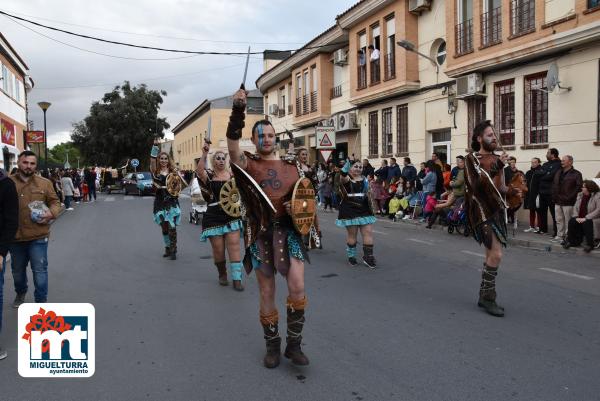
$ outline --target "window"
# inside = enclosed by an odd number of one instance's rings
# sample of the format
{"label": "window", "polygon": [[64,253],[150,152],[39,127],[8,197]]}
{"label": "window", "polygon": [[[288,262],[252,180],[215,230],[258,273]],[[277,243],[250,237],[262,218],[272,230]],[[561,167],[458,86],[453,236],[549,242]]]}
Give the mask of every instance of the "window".
{"label": "window", "polygon": [[386,34],[387,38],[386,43],[386,48],[387,52],[384,59],[384,75],[386,80],[395,78],[395,33],[396,30],[395,25],[395,19],[393,14],[386,19]]}
{"label": "window", "polygon": [[531,32],[535,30],[535,0],[511,0],[511,36],[517,36]]}
{"label": "window", "polygon": [[481,122],[486,120],[486,98],[480,98],[467,99],[468,122],[468,127],[467,148],[469,148],[471,143],[471,138],[473,131],[474,127]]}
{"label": "window", "polygon": [[357,58],[357,89],[362,89],[366,88],[367,84],[367,72],[366,68],[367,50],[367,41],[366,32],[363,31],[362,33],[359,33],[358,38],[359,48]]}
{"label": "window", "polygon": [[301,74],[297,74],[296,77],[296,116],[298,116],[302,114],[301,102],[302,94],[302,83]]}
{"label": "window", "polygon": [[499,136],[502,145],[514,145],[515,141],[515,115],[514,92],[514,80],[500,82],[495,84],[495,91],[494,102],[496,131]]}
{"label": "window", "polygon": [[501,0],[483,0],[484,11],[481,17],[481,43],[482,47],[485,47],[500,43],[502,40],[502,15]]}
{"label": "window", "polygon": [[302,84],[303,86],[302,107],[302,114],[308,114],[309,108],[309,73],[307,69],[303,74],[303,80]]}
{"label": "window", "polygon": [[392,108],[382,109],[382,130],[383,128],[382,137],[382,152],[384,156],[391,156],[393,153],[393,143],[392,120]]}
{"label": "window", "polygon": [[446,42],[442,40],[437,49],[436,53],[436,57],[435,57],[437,62],[440,66],[445,62],[447,53],[446,50]]}
{"label": "window", "polygon": [[264,114],[265,107],[263,103],[263,99],[259,97],[249,97],[247,100],[247,113],[250,114]]}
{"label": "window", "polygon": [[403,105],[397,106],[397,149],[398,155],[408,154],[408,104]]}
{"label": "window", "polygon": [[587,7],[588,9],[593,8],[600,6],[600,0],[588,0],[587,3]]}
{"label": "window", "polygon": [[6,66],[4,65],[2,65],[2,88],[7,94],[8,92],[8,84],[9,72]]}
{"label": "window", "polygon": [[317,110],[317,97],[318,79],[317,70],[316,66],[312,66],[310,70],[311,72],[312,90],[310,94],[310,112],[316,112]]}
{"label": "window", "polygon": [[597,124],[597,139],[600,143],[600,61],[599,59],[598,78],[598,94],[597,103],[598,101],[597,108],[597,119],[598,117]]}
{"label": "window", "polygon": [[546,72],[525,77],[525,144],[544,144],[548,143],[548,98],[546,78]]}
{"label": "window", "polygon": [[291,80],[288,84],[287,91],[288,107],[288,111],[287,109],[288,114],[291,114],[293,110],[292,107],[292,83]]}
{"label": "window", "polygon": [[472,0],[457,0],[457,23],[455,27],[456,55],[459,56],[473,51],[473,42],[472,38],[473,28],[473,14],[472,16],[473,7]]}
{"label": "window", "polygon": [[378,157],[378,112],[374,111],[369,113],[369,157]]}
{"label": "window", "polygon": [[376,25],[371,28],[372,30],[372,36],[373,40],[372,44],[374,49],[369,51],[370,71],[370,83],[373,84],[379,83],[381,78],[380,75],[380,57],[381,59],[380,51],[381,47],[380,34],[380,29],[379,25]]}
{"label": "window", "polygon": [[286,112],[286,95],[285,86],[282,87],[278,89],[278,117],[282,117],[285,116]]}

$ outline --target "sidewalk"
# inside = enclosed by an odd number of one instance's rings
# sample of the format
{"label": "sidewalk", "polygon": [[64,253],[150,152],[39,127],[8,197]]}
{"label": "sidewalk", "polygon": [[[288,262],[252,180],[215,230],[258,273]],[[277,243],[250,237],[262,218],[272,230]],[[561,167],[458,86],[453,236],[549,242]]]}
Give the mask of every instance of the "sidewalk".
{"label": "sidewalk", "polygon": [[[528,227],[521,226],[513,233],[512,224],[508,229],[509,245],[541,251],[552,252],[563,254],[568,254],[586,256],[596,257],[600,258],[600,249],[594,249],[588,254],[583,251],[583,246],[569,249],[565,249],[558,243],[550,241],[551,236],[532,233],[526,233],[522,231]],[[418,219],[414,220],[400,220],[396,222],[385,217],[377,216],[378,220],[384,221],[396,225],[409,224],[417,227],[426,231],[426,223],[420,223]],[[432,230],[444,230],[447,234],[447,226],[443,226],[438,223],[432,226]],[[455,232],[451,235],[458,236],[463,236]]]}

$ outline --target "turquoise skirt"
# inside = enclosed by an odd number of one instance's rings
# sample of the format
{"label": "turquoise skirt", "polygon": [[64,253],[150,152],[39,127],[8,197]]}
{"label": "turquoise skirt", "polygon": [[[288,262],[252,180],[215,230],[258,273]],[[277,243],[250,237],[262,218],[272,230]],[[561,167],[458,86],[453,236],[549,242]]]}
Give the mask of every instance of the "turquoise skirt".
{"label": "turquoise skirt", "polygon": [[375,216],[362,216],[364,217],[359,217],[348,219],[336,219],[336,220],[335,224],[340,227],[356,226],[360,226],[364,225],[373,224],[377,221],[376,220]]}
{"label": "turquoise skirt", "polygon": [[228,233],[238,231],[240,232],[241,237],[243,233],[243,225],[241,219],[230,221],[230,222],[226,224],[221,226],[213,227],[203,230],[200,239],[201,242],[206,242],[208,238],[215,236],[222,236]]}
{"label": "turquoise skirt", "polygon": [[154,219],[155,223],[160,225],[164,222],[168,222],[171,228],[175,228],[176,226],[180,225],[181,216],[181,212],[180,207],[176,206],[168,209],[164,209],[160,210],[154,214]]}

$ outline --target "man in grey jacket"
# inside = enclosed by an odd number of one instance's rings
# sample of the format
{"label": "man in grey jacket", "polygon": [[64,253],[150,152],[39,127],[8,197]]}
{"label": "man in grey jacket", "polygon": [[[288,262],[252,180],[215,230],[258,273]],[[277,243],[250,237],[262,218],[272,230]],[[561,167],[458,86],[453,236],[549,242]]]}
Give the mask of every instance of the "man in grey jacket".
{"label": "man in grey jacket", "polygon": [[61,184],[64,200],[66,210],[75,210],[71,206],[71,202],[73,198],[74,194],[74,190],[75,190],[73,182],[68,172],[66,171],[62,173]]}

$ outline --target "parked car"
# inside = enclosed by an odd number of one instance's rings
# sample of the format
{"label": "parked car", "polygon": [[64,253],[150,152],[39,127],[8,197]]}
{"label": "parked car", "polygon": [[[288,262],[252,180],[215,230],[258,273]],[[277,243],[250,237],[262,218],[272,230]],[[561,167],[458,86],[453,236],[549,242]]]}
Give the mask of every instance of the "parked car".
{"label": "parked car", "polygon": [[148,194],[153,195],[155,192],[155,188],[153,184],[151,172],[138,172],[136,173],[130,173],[125,176],[123,180],[123,184],[125,195],[134,194],[141,196]]}

